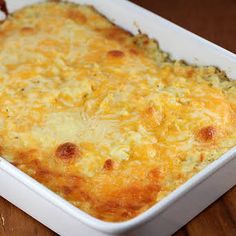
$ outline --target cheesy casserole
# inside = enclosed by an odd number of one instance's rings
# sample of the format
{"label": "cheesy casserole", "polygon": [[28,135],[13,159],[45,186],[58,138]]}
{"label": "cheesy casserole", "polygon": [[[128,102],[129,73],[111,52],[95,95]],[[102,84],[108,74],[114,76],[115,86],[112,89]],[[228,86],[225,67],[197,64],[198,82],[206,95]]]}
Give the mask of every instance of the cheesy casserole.
{"label": "cheesy casserole", "polygon": [[236,83],[228,80],[225,75],[214,67],[201,67],[191,66],[179,61],[171,61],[166,53],[161,51],[156,42],[143,35],[134,36],[113,24],[97,12],[92,7],[61,2],[46,2],[27,7],[12,14],[0,25],[0,152],[4,158],[82,210],[102,220],[116,222],[128,220],[143,212],[185,182],[236,144]]}

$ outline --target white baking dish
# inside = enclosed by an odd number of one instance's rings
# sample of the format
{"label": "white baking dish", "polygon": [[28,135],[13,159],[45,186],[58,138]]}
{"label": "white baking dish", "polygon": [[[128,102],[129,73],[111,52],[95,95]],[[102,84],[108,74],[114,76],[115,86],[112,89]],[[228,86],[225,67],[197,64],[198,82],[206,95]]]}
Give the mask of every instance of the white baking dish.
{"label": "white baking dish", "polygon": [[[97,219],[81,211],[16,168],[0,157],[0,194],[15,205],[59,234],[68,236],[79,235],[116,235],[120,234],[125,235],[158,235],[163,236],[171,234],[185,224],[225,192],[235,185],[236,181],[236,147],[211,164],[161,201],[142,214],[131,220],[120,223],[108,223]],[[114,1],[106,0],[75,0],[72,2],[92,4],[101,12],[117,24],[133,33],[137,33],[138,29],[159,41],[161,48],[171,54],[173,58],[181,58],[191,63],[203,65],[214,65],[225,71],[232,79],[236,79],[236,55],[225,50],[179,27],[150,12],[139,7],[125,0]],[[11,0],[7,0],[8,7],[11,12],[26,5],[38,2],[37,0],[23,0],[19,1]]]}

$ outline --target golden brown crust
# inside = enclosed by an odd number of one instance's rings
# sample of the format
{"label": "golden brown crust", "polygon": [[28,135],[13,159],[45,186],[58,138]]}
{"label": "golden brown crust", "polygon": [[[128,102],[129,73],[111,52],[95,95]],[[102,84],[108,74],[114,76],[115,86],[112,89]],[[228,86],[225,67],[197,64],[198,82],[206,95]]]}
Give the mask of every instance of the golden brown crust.
{"label": "golden brown crust", "polygon": [[64,143],[58,146],[55,152],[55,156],[61,159],[61,160],[68,161],[74,159],[75,157],[79,157],[81,156],[81,152],[79,148],[75,144],[68,142],[66,143]]}
{"label": "golden brown crust", "polygon": [[77,23],[82,24],[86,23],[87,19],[85,15],[80,12],[76,10],[72,9],[73,10],[69,10],[67,13],[67,17],[70,19],[71,19]]}
{"label": "golden brown crust", "polygon": [[0,26],[0,82],[2,86],[0,96],[0,153],[20,169],[86,212],[102,220],[116,222],[131,219],[149,208],[236,144],[236,121],[236,87],[213,67],[195,67],[179,62],[170,62],[155,42],[144,35],[134,36],[114,25],[90,7],[73,4],[52,2],[34,5],[16,12]]}
{"label": "golden brown crust", "polygon": [[114,166],[114,162],[110,159],[107,159],[104,164],[103,169],[106,170],[112,170]]}
{"label": "golden brown crust", "polygon": [[154,184],[146,185],[141,185],[138,183],[130,186],[112,194],[109,197],[105,196],[103,200],[94,202],[94,206],[96,211],[96,215],[100,218],[105,220],[104,215],[112,215],[113,219],[118,220],[122,218],[124,219],[128,219],[137,215],[148,205],[150,206],[155,203],[156,196],[159,190],[159,186]]}
{"label": "golden brown crust", "polygon": [[216,127],[212,126],[208,126],[203,128],[198,132],[198,135],[200,139],[201,140],[206,142],[213,141],[215,138],[217,134],[217,132]]}
{"label": "golden brown crust", "polygon": [[125,56],[125,55],[122,51],[118,50],[110,50],[109,52],[108,50],[108,54],[107,52],[108,56],[115,58],[121,58]]}
{"label": "golden brown crust", "polygon": [[31,27],[23,27],[21,30],[22,35],[27,35],[25,36],[30,35],[31,35],[35,33],[35,30]]}

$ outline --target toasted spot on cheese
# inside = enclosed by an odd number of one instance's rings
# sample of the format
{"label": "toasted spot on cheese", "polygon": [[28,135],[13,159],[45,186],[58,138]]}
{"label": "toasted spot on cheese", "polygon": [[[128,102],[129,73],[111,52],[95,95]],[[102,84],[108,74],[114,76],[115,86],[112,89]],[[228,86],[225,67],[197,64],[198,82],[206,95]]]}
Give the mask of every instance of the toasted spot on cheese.
{"label": "toasted spot on cheese", "polygon": [[128,220],[142,213],[219,157],[236,144],[236,83],[227,79],[223,73],[213,67],[197,67],[169,60],[168,55],[160,50],[158,43],[142,34],[134,36],[113,24],[89,6],[67,3],[58,1],[36,4],[15,12],[0,24],[0,152],[2,156],[19,168],[84,211],[102,220],[115,222]]}
{"label": "toasted spot on cheese", "polygon": [[30,35],[34,34],[35,31],[34,28],[28,27],[23,27],[21,30],[22,35]]}
{"label": "toasted spot on cheese", "polygon": [[217,132],[216,127],[212,126],[208,126],[203,128],[198,132],[198,134],[199,138],[203,141],[212,141],[215,137],[217,134]]}
{"label": "toasted spot on cheese", "polygon": [[86,16],[77,9],[72,9],[68,11],[68,18],[71,19],[77,23],[81,24],[82,23],[86,23],[87,19]]}
{"label": "toasted spot on cheese", "polygon": [[108,51],[107,55],[108,53],[108,56],[116,58],[120,58],[124,56],[124,53],[122,51],[116,50],[110,50],[112,51]]}
{"label": "toasted spot on cheese", "polygon": [[80,153],[79,146],[78,148],[75,144],[68,142],[63,144],[62,144],[58,146],[55,152],[56,157],[60,158],[61,159],[66,161],[69,160],[73,159],[73,158],[81,156],[81,151]]}
{"label": "toasted spot on cheese", "polygon": [[103,169],[104,168],[106,170],[112,170],[114,165],[113,161],[111,159],[107,159],[104,163]]}

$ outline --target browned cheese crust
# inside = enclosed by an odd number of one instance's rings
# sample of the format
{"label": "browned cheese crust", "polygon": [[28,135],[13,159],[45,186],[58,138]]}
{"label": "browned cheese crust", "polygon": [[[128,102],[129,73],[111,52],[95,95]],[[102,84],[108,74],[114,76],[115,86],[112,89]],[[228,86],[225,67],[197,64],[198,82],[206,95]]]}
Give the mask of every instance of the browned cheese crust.
{"label": "browned cheese crust", "polygon": [[111,23],[91,7],[72,4],[51,2],[33,5],[18,11],[8,17],[0,26],[0,139],[1,155],[16,166],[82,210],[102,220],[115,222],[128,220],[140,214],[162,199],[236,144],[236,95],[235,82],[228,81],[221,72],[213,67],[202,67],[190,66],[183,63],[169,60],[166,54],[161,51],[156,43],[143,35],[134,36]]}

